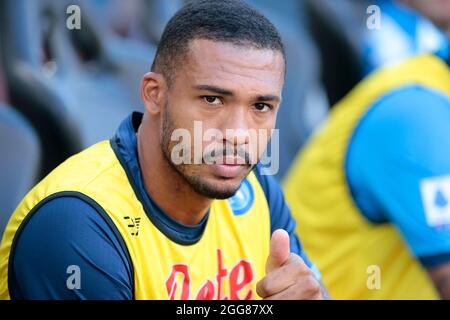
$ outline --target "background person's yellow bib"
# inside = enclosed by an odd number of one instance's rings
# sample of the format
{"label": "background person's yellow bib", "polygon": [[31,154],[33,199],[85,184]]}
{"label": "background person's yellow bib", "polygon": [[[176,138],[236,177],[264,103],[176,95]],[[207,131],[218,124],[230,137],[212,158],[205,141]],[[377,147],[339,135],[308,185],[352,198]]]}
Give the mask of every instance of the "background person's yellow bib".
{"label": "background person's yellow bib", "polygon": [[[324,282],[334,299],[422,299],[437,298],[437,294],[431,281],[419,262],[413,257],[397,230],[391,224],[371,224],[354,204],[347,182],[344,166],[348,146],[359,121],[379,98],[391,91],[412,84],[422,85],[450,96],[450,72],[445,62],[432,55],[423,55],[411,59],[395,67],[384,69],[370,76],[360,84],[333,109],[329,118],[313,137],[295,162],[285,184],[286,198],[291,206],[299,225],[298,231],[303,241],[305,248],[322,272]],[[373,288],[370,276],[374,274],[380,270],[380,289]]]}

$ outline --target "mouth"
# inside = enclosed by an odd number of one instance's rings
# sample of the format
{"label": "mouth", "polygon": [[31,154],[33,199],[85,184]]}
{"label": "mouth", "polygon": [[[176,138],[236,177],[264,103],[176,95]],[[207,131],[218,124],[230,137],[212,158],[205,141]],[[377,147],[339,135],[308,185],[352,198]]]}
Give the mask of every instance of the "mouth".
{"label": "mouth", "polygon": [[221,177],[224,178],[234,178],[240,175],[242,172],[246,167],[246,165],[231,165],[223,164],[219,165],[215,164],[217,165],[212,165],[214,171],[216,175]]}
{"label": "mouth", "polygon": [[223,178],[234,178],[239,176],[249,167],[242,158],[226,157],[219,162],[211,165],[215,175],[219,176]]}

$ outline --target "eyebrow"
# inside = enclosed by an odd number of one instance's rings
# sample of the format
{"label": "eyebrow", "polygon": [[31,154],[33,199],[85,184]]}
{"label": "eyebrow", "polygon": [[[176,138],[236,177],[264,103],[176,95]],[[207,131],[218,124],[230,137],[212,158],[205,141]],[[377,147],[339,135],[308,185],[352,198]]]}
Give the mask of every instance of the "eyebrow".
{"label": "eyebrow", "polygon": [[[232,96],[235,94],[231,91],[220,87],[209,85],[197,85],[193,87],[199,90],[208,91],[213,93],[222,95],[227,96]],[[268,94],[270,95],[261,95],[256,97],[255,100],[258,101],[264,102],[271,101],[280,102],[281,100],[282,99],[278,96],[276,95],[272,95]]]}
{"label": "eyebrow", "polygon": [[263,95],[261,96],[257,96],[256,101],[266,102],[270,101],[279,102],[281,101],[281,98],[275,95]]}
{"label": "eyebrow", "polygon": [[233,94],[233,92],[229,90],[215,86],[209,85],[196,85],[198,86],[194,86],[194,88],[199,90],[208,91],[218,94],[226,96],[232,96]]}

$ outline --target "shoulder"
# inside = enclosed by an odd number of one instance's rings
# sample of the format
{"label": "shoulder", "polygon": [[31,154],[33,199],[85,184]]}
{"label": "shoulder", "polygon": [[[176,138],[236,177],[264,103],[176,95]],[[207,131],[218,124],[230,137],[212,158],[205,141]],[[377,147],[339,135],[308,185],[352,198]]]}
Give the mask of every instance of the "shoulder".
{"label": "shoulder", "polygon": [[448,95],[423,86],[415,85],[410,85],[392,91],[386,94],[375,102],[364,117],[361,120],[355,132],[354,138],[357,139],[363,137],[366,142],[371,141],[370,145],[366,144],[366,149],[370,149],[375,151],[377,147],[382,147],[379,152],[389,151],[391,147],[396,147],[402,144],[406,149],[420,145],[426,148],[425,141],[428,138],[439,138],[439,136],[450,131],[450,100]]}
{"label": "shoulder", "polygon": [[[122,298],[130,296],[123,288],[132,286],[132,272],[131,265],[119,234],[107,217],[101,214],[98,207],[74,193],[54,198],[44,202],[34,210],[24,222],[17,234],[11,253],[11,288],[12,296],[16,298],[46,299],[51,298],[61,299],[80,298],[101,298],[106,291],[101,287],[108,288],[115,287],[120,290],[107,294],[107,296]],[[83,291],[68,290],[66,283],[70,267],[76,265],[83,273],[83,279],[97,280],[97,285],[92,285],[87,281],[82,281]],[[29,263],[30,259],[34,262],[32,269]],[[111,285],[115,283],[120,285]]]}
{"label": "shoulder", "polygon": [[58,186],[58,189],[73,190],[73,189],[78,190],[94,182],[99,180],[106,175],[117,176],[115,175],[111,175],[111,171],[120,168],[120,164],[115,155],[109,141],[102,141],[74,155],[66,160],[55,169],[39,183],[46,185]]}

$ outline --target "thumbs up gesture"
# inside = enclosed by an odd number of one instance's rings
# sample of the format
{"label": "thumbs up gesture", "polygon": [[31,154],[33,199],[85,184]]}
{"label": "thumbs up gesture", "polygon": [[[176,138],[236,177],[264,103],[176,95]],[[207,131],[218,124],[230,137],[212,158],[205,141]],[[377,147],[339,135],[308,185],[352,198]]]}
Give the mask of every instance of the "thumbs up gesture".
{"label": "thumbs up gesture", "polygon": [[277,300],[318,299],[323,299],[320,285],[313,275],[312,271],[310,270],[301,257],[290,252],[290,242],[288,233],[285,230],[279,229],[272,234],[270,245],[270,252],[266,264],[266,276],[257,283],[257,294],[264,299],[271,300]]}

